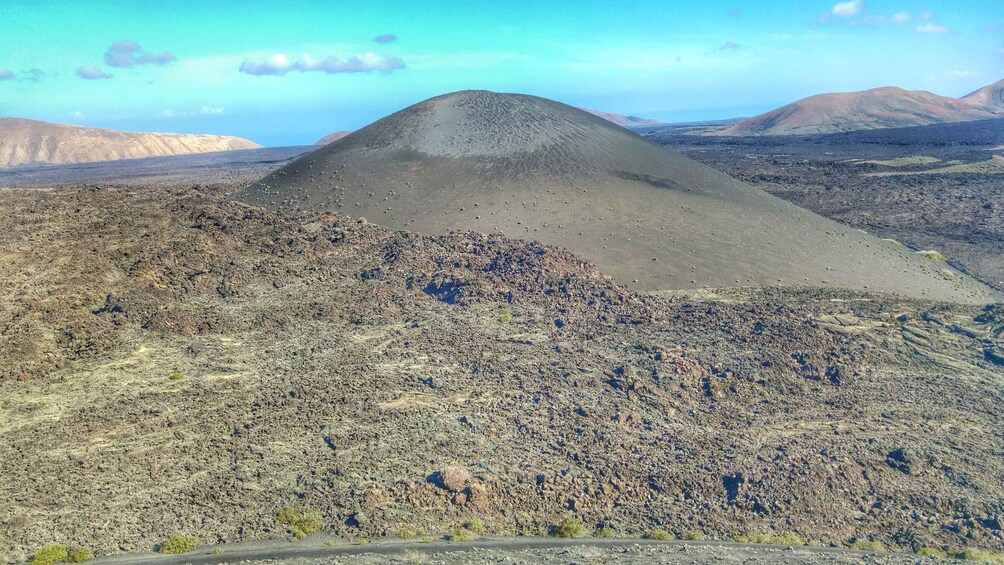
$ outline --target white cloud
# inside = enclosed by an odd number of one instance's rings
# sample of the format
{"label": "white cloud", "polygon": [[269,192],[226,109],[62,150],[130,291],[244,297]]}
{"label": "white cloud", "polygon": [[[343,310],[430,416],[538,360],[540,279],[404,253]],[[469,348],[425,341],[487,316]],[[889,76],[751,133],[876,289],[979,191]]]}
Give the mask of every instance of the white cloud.
{"label": "white cloud", "polygon": [[924,11],[918,15],[918,18],[925,21],[931,20],[933,17],[933,13],[930,11]]}
{"label": "white cloud", "polygon": [[219,115],[224,113],[224,108],[220,107],[216,107],[202,106],[198,114],[205,115]]}
{"label": "white cloud", "polygon": [[837,3],[832,7],[831,12],[834,16],[847,17],[856,15],[862,12],[864,8],[864,0],[849,0],[851,1]]}
{"label": "white cloud", "polygon": [[898,24],[904,24],[909,22],[911,18],[909,13],[905,12],[896,12],[891,18],[891,22]]}
{"label": "white cloud", "polygon": [[951,30],[948,27],[936,24],[932,22],[929,22],[925,24],[915,28],[917,32],[921,33],[932,34],[940,34],[947,33]]}
{"label": "white cloud", "polygon": [[166,109],[161,112],[161,116],[166,117],[174,117],[175,115],[172,109]]}
{"label": "white cloud", "polygon": [[109,79],[114,76],[94,66],[88,66],[77,67],[76,74],[81,78],[87,80],[94,80]]}
{"label": "white cloud", "polygon": [[164,52],[159,54],[141,52],[141,47],[138,43],[131,41],[119,41],[111,44],[111,45],[104,55],[104,60],[106,64],[113,67],[128,68],[138,65],[150,64],[159,65],[163,65],[177,60],[171,52]]}
{"label": "white cloud", "polygon": [[84,114],[79,110],[75,110],[71,112],[70,111],[70,116],[76,118],[80,118],[84,116]]}
{"label": "white cloud", "polygon": [[316,59],[308,55],[294,61],[284,54],[277,54],[260,61],[247,59],[240,65],[238,72],[259,76],[282,76],[291,71],[306,72],[323,72],[328,74],[349,73],[389,72],[405,68],[405,64],[400,58],[384,56],[371,52],[350,57],[346,59],[331,56],[321,59]]}
{"label": "white cloud", "polygon": [[964,78],[976,75],[973,71],[961,69],[951,69],[946,71],[946,75],[950,77],[957,78]]}

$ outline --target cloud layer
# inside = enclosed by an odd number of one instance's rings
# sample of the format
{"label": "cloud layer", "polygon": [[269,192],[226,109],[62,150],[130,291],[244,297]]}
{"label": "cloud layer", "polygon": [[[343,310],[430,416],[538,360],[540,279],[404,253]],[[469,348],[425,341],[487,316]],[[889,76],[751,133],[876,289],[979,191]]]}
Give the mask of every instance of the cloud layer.
{"label": "cloud layer", "polygon": [[373,38],[373,41],[379,44],[387,44],[395,42],[398,39],[396,35],[387,33],[389,34],[384,34],[378,35]]}
{"label": "cloud layer", "polygon": [[389,57],[370,52],[345,59],[330,56],[323,59],[315,59],[309,56],[293,61],[285,55],[280,53],[260,61],[246,60],[242,63],[238,70],[243,73],[259,76],[282,76],[291,71],[306,72],[323,72],[328,74],[351,73],[389,72],[406,68],[403,60],[397,57]]}
{"label": "cloud layer", "polygon": [[863,0],[852,0],[850,1],[837,3],[832,7],[831,12],[834,16],[847,17],[856,15],[862,12],[864,8],[864,4]]}
{"label": "cloud layer", "polygon": [[142,52],[141,46],[137,43],[132,41],[119,41],[113,43],[104,55],[104,62],[111,67],[128,68],[138,65],[144,65],[148,64],[159,65],[163,65],[177,60],[170,52],[164,52],[159,54]]}
{"label": "cloud layer", "polygon": [[929,22],[925,24],[915,28],[917,32],[921,33],[934,34],[940,34],[947,33],[951,30],[948,27],[941,25],[936,24],[932,22]]}
{"label": "cloud layer", "polygon": [[13,80],[15,76],[13,72],[7,69],[0,68],[0,81]]}
{"label": "cloud layer", "polygon": [[76,70],[76,74],[81,78],[87,80],[93,80],[108,79],[113,78],[111,74],[105,72],[97,67],[88,65],[79,67]]}

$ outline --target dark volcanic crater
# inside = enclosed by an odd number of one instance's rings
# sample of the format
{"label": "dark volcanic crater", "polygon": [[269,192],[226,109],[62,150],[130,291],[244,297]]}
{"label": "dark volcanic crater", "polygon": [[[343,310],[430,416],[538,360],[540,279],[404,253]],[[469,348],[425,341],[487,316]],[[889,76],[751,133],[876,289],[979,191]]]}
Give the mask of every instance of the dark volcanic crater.
{"label": "dark volcanic crater", "polygon": [[306,155],[239,192],[235,199],[303,217],[334,210],[394,228],[433,234],[464,230],[495,232],[561,246],[596,264],[602,271],[635,288],[653,290],[735,286],[804,285],[864,289],[959,302],[989,302],[996,297],[985,285],[897,246],[811,213],[576,108],[533,96],[465,91],[433,98],[400,111],[342,139]]}

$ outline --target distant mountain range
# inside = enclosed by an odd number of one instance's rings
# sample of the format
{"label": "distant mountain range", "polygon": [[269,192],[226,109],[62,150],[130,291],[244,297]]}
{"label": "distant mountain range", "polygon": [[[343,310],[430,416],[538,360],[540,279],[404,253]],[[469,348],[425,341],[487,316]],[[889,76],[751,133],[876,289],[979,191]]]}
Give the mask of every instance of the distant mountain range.
{"label": "distant mountain range", "polygon": [[136,133],[53,123],[16,118],[0,118],[0,169],[27,164],[66,164],[191,154],[257,148],[262,146],[248,140],[232,136],[164,133]]}
{"label": "distant mountain range", "polygon": [[711,134],[736,136],[816,134],[970,121],[1004,116],[1004,79],[960,98],[942,96],[925,91],[910,91],[894,87],[885,87],[857,92],[820,94],[800,100],[763,114],[742,120],[730,127]]}
{"label": "distant mountain range", "polygon": [[595,110],[584,108],[579,108],[589,113],[607,120],[617,125],[624,127],[638,127],[663,125],[667,122],[645,118]]}

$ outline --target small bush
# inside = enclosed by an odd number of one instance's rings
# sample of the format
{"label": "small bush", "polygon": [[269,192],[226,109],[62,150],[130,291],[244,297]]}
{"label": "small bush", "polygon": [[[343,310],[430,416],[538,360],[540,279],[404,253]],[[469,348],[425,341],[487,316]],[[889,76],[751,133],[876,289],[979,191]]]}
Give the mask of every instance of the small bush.
{"label": "small bush", "polygon": [[930,547],[922,547],[916,551],[916,555],[923,557],[945,558],[948,555],[944,552]]}
{"label": "small bush", "polygon": [[483,521],[479,518],[475,518],[468,521],[463,524],[463,528],[468,530],[477,535],[484,535],[486,531],[486,527]]}
{"label": "small bush", "polygon": [[987,562],[1000,563],[1004,563],[1004,554],[996,553],[986,550],[970,548],[956,554],[956,559]]}
{"label": "small bush", "polygon": [[448,537],[449,541],[454,542],[462,542],[473,541],[477,536],[471,531],[462,527],[457,529],[450,533]]}
{"label": "small bush", "polygon": [[736,536],[735,541],[741,543],[802,546],[806,545],[804,539],[792,532],[787,532],[781,535],[760,533],[743,536]]}
{"label": "small bush", "polygon": [[225,552],[224,548],[220,547],[214,547],[212,551],[211,550],[211,554],[215,555],[219,555],[224,553]]}
{"label": "small bush", "polygon": [[888,551],[880,541],[874,540],[857,540],[850,544],[850,548],[858,550],[878,552],[883,552]]}
{"label": "small bush", "polygon": [[182,554],[194,551],[197,547],[200,539],[192,535],[176,534],[168,538],[161,543],[158,548],[158,552],[164,554]]}
{"label": "small bush", "polygon": [[552,537],[565,538],[577,538],[587,536],[587,531],[580,519],[569,516],[563,520],[560,524],[551,527],[549,533]]}
{"label": "small bush", "polygon": [[184,379],[185,378],[183,373],[179,371],[173,371],[169,377],[170,381],[179,381]]}
{"label": "small bush", "polygon": [[411,539],[417,536],[417,532],[412,530],[406,529],[404,530],[400,530],[397,534],[398,539]]}
{"label": "small bush", "polygon": [[303,539],[321,529],[323,525],[322,517],[318,512],[310,510],[301,510],[288,506],[281,509],[276,516],[276,521],[287,528],[288,532],[293,535],[296,539]]}
{"label": "small bush", "polygon": [[31,561],[31,565],[53,565],[65,561],[69,555],[68,549],[66,545],[56,544],[52,544],[36,550]]}
{"label": "small bush", "polygon": [[94,558],[93,554],[89,548],[83,547],[76,547],[70,551],[66,559],[66,563],[86,563]]}
{"label": "small bush", "polygon": [[617,536],[616,531],[608,527],[604,527],[599,529],[594,533],[594,537],[599,538],[613,538]]}
{"label": "small bush", "polygon": [[667,541],[675,539],[671,534],[664,530],[660,529],[656,529],[648,533],[646,536],[647,539],[661,541]]}
{"label": "small bush", "polygon": [[425,536],[420,540],[422,544],[423,543],[430,543],[435,540],[434,539],[434,538],[430,536]]}
{"label": "small bush", "polygon": [[682,540],[691,541],[702,541],[706,538],[704,536],[701,532],[695,531],[689,531],[684,533],[681,537]]}
{"label": "small bush", "polygon": [[922,250],[915,253],[922,256],[923,256],[933,261],[943,263],[947,263],[947,258],[941,253],[935,250]]}
{"label": "small bush", "polygon": [[507,324],[511,322],[513,318],[512,315],[512,310],[508,307],[501,307],[498,311],[498,320],[500,323]]}

